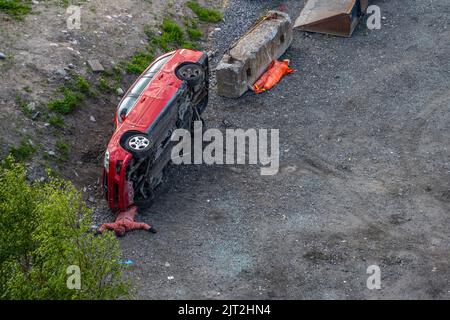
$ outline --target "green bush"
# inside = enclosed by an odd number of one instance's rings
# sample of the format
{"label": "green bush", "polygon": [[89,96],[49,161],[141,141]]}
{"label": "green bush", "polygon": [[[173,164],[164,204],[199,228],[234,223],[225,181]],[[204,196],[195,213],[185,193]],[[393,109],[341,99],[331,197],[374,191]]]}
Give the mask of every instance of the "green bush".
{"label": "green bush", "polygon": [[84,97],[83,95],[77,92],[75,92],[69,89],[64,89],[63,92],[64,97],[61,99],[54,100],[49,102],[48,104],[48,108],[53,111],[57,113],[66,115],[74,111],[78,104],[82,102]]}
{"label": "green bush", "polygon": [[83,77],[81,76],[77,76],[75,80],[75,89],[80,92],[85,94],[90,95],[91,93],[90,85],[88,81]]}
{"label": "green bush", "polygon": [[188,1],[186,4],[198,17],[201,21],[207,22],[211,22],[215,23],[220,22],[223,18],[223,14],[219,11],[215,9],[207,8],[203,7],[196,1]]}
{"label": "green bush", "polygon": [[30,141],[29,139],[25,138],[23,139],[22,139],[19,146],[17,147],[10,147],[9,152],[14,158],[16,160],[22,162],[27,160],[35,153],[36,149]]}
{"label": "green bush", "polygon": [[167,48],[168,45],[175,44],[180,45],[183,43],[184,39],[184,33],[182,29],[179,24],[176,23],[176,22],[169,19],[165,19],[162,24],[161,27],[163,33],[162,34],[159,39],[159,42],[161,46]]}
{"label": "green bush", "polygon": [[21,18],[22,16],[27,14],[31,12],[31,7],[30,5],[31,1],[27,0],[0,0],[0,11],[13,16],[17,18]]}
{"label": "green bush", "polygon": [[[114,299],[128,297],[128,285],[125,284],[121,275],[122,267],[118,262],[120,257],[118,242],[111,232],[97,237],[89,230],[92,222],[91,212],[83,202],[81,196],[71,183],[52,178],[50,182],[30,185],[26,180],[24,166],[13,163],[12,157],[7,157],[0,169],[0,299]],[[67,274],[67,268],[72,265],[79,266],[81,273],[81,290],[69,289],[67,285],[68,277],[72,274]]]}

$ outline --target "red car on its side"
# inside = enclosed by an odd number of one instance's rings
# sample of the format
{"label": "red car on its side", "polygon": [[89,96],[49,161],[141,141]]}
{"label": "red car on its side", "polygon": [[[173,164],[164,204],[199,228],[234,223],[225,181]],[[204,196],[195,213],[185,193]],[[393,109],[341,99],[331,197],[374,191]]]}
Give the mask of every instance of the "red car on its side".
{"label": "red car on its side", "polygon": [[142,74],[124,96],[117,109],[115,116],[115,131],[108,145],[104,160],[103,187],[105,196],[111,209],[122,211],[126,210],[132,205],[144,207],[150,204],[154,196],[154,190],[161,181],[163,169],[171,159],[171,147],[173,143],[170,139],[174,130],[178,128],[190,129],[193,121],[201,119],[200,115],[206,107],[208,102],[209,73],[208,58],[207,53],[185,49],[181,49],[163,55],[156,59]]}

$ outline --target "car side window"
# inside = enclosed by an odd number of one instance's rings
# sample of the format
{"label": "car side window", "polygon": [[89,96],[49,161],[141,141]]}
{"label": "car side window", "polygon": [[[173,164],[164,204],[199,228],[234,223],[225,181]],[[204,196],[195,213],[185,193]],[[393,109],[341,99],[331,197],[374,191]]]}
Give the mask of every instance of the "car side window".
{"label": "car side window", "polygon": [[138,97],[129,95],[129,96],[126,97],[119,106],[118,111],[118,116],[119,122],[122,122],[121,117],[122,114],[126,114],[124,115],[127,116],[136,102],[136,101]]}
{"label": "car side window", "polygon": [[144,76],[152,78],[163,66],[171,57],[172,56],[167,56],[155,62],[152,67],[150,67],[147,71]]}
{"label": "car side window", "polygon": [[148,85],[155,75],[164,65],[172,56],[167,56],[155,62],[143,76],[138,81],[133,87],[128,94],[123,100],[121,104],[119,105],[118,110],[118,118],[119,122],[122,122],[121,114],[127,116],[134,106],[137,100],[142,93]]}
{"label": "car side window", "polygon": [[131,90],[129,94],[131,96],[135,96],[139,97],[144,90],[147,86],[151,80],[152,79],[144,76],[139,80]]}

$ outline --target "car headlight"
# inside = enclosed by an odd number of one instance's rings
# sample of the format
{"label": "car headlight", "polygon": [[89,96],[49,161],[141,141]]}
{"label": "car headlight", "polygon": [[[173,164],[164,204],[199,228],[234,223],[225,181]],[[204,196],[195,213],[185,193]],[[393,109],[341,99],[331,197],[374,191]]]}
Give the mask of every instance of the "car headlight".
{"label": "car headlight", "polygon": [[104,162],[104,167],[108,172],[109,170],[109,166],[110,154],[108,149],[105,153]]}

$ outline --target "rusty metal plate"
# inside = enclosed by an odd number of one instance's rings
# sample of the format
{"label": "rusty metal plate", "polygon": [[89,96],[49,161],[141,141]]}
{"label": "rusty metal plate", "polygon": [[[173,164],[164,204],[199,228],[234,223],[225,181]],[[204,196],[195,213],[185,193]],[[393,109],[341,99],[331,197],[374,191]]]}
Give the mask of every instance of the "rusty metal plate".
{"label": "rusty metal plate", "polygon": [[367,8],[368,0],[308,0],[295,23],[293,28],[298,28],[305,31],[316,32],[341,36],[350,36],[358,23],[361,12]]}

